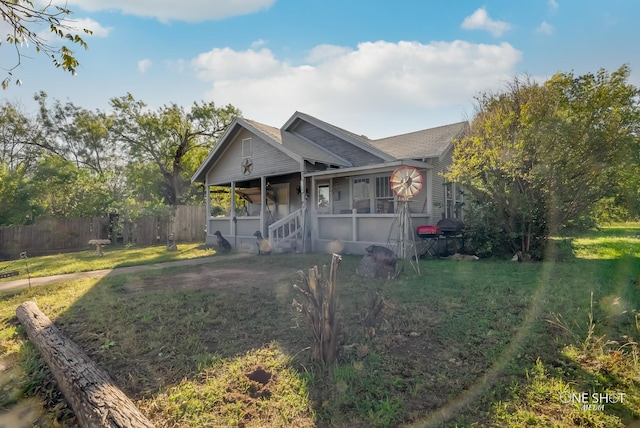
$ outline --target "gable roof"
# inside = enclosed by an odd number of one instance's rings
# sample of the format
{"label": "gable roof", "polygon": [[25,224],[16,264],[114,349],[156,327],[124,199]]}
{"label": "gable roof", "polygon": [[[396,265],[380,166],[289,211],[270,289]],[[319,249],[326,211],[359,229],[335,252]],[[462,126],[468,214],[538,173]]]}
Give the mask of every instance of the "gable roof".
{"label": "gable roof", "polygon": [[246,119],[244,119],[247,123],[251,124],[254,128],[265,136],[270,138],[287,149],[296,154],[302,159],[313,163],[318,162],[331,165],[340,166],[352,166],[349,162],[331,153],[312,143],[300,138],[293,134],[277,128]]}
{"label": "gable roof", "polygon": [[381,139],[371,140],[363,135],[359,135],[335,126],[304,113],[296,112],[280,129],[241,117],[237,117],[228,128],[193,176],[192,181],[204,181],[207,171],[211,168],[241,130],[245,129],[262,139],[302,165],[305,161],[346,168],[357,166],[344,158],[313,142],[298,136],[291,130],[302,120],[333,135],[346,143],[355,146],[378,158],[384,163],[409,159],[441,158],[451,147],[455,139],[462,137],[470,126],[466,121]]}
{"label": "gable roof", "polygon": [[328,123],[307,114],[300,112],[295,112],[289,120],[283,125],[282,129],[286,131],[291,130],[298,121],[303,121],[311,124],[325,131],[330,133],[347,142],[379,158],[384,161],[392,161],[396,159],[384,151],[370,144],[370,140],[365,135],[359,135]]}
{"label": "gable roof", "polygon": [[236,117],[211,151],[207,157],[194,174],[191,179],[192,182],[199,181],[203,181],[208,170],[214,165],[218,158],[231,143],[235,136],[239,133],[241,129],[245,129],[260,137],[266,142],[298,162],[308,161],[313,163],[318,162],[330,165],[347,167],[352,165],[343,159],[328,152],[292,134],[273,127],[240,117]]}
{"label": "gable roof", "polygon": [[456,123],[414,132],[375,140],[370,140],[369,143],[380,150],[384,151],[395,158],[400,159],[423,159],[443,156],[453,143],[455,139],[462,137],[469,127],[468,122],[465,121]]}

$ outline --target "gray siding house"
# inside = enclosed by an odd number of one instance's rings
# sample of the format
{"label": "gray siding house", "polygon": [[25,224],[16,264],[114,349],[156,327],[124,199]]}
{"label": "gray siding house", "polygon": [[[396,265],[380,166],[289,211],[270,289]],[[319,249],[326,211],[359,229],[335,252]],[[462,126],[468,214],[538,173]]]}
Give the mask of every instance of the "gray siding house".
{"label": "gray siding house", "polygon": [[[275,251],[334,251],[338,249],[348,253],[363,254],[365,248],[372,244],[387,245],[394,239],[393,226],[397,222],[398,200],[390,186],[390,178],[396,167],[407,166],[417,168],[423,178],[423,188],[408,204],[413,227],[436,224],[442,217],[457,218],[461,216],[462,193],[456,189],[455,183],[447,183],[442,175],[452,160],[453,143],[468,131],[468,122],[461,122],[396,136],[374,140],[345,130],[303,113],[297,112],[279,129],[240,117],[236,118],[193,176],[192,182],[202,182],[206,190],[207,206],[206,243],[216,244],[214,232],[218,231],[235,246],[248,245],[255,247],[255,231],[261,231]],[[228,192],[244,199],[240,205],[233,196],[227,212],[213,216],[211,206],[217,192]]]}

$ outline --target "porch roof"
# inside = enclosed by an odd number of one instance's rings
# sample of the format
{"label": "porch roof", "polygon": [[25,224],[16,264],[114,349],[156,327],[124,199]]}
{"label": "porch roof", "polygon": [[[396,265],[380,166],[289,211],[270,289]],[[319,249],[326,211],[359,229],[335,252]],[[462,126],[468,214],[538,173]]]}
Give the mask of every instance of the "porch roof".
{"label": "porch roof", "polygon": [[353,173],[360,173],[364,174],[368,173],[373,174],[384,171],[389,171],[401,166],[411,166],[420,169],[433,169],[432,165],[424,162],[412,160],[398,160],[390,162],[386,162],[378,164],[345,168],[335,169],[305,173],[304,177],[320,177],[324,178],[355,175]]}

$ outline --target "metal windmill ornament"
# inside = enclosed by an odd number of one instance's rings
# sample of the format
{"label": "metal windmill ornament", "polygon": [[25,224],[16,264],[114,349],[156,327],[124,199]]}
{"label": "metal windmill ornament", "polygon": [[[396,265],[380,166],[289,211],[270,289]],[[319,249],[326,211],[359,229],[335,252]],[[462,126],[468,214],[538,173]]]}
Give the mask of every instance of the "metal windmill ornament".
{"label": "metal windmill ornament", "polygon": [[391,176],[390,183],[392,189],[399,199],[409,199],[418,194],[422,187],[422,176],[416,168],[407,166],[405,167],[400,167],[395,170]]}
{"label": "metal windmill ornament", "polygon": [[395,245],[397,245],[396,255],[403,260],[409,259],[412,266],[417,273],[420,274],[414,234],[412,224],[409,203],[411,199],[417,195],[422,188],[423,184],[423,178],[419,171],[414,167],[406,166],[400,166],[392,174],[390,178],[390,186],[394,193],[398,199],[398,208],[392,225],[389,234],[388,244],[392,244],[391,236],[395,231]]}

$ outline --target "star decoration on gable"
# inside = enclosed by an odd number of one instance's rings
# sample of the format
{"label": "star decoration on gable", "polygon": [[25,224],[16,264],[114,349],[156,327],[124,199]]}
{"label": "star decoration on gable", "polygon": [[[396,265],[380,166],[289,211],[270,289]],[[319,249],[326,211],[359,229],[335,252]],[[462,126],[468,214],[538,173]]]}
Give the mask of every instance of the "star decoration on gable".
{"label": "star decoration on gable", "polygon": [[242,174],[244,175],[248,175],[252,172],[253,164],[252,160],[250,158],[246,158],[242,161],[241,166]]}

